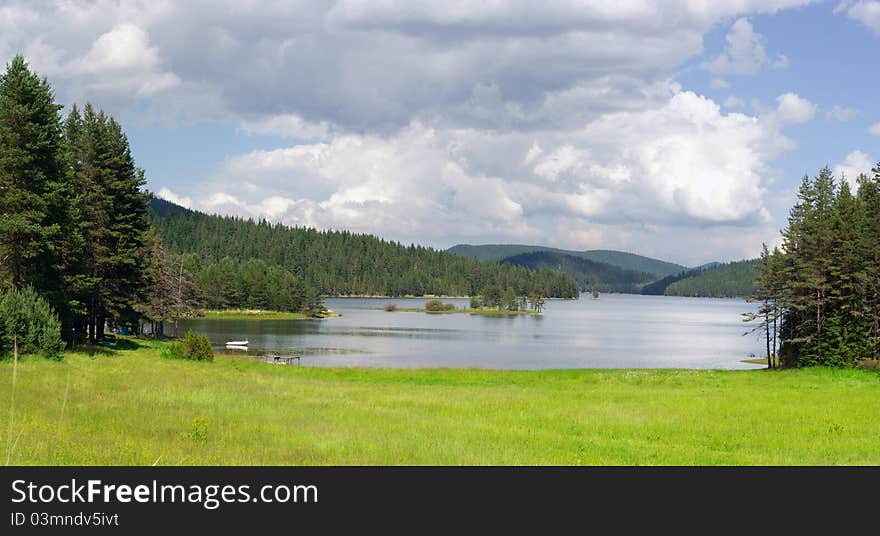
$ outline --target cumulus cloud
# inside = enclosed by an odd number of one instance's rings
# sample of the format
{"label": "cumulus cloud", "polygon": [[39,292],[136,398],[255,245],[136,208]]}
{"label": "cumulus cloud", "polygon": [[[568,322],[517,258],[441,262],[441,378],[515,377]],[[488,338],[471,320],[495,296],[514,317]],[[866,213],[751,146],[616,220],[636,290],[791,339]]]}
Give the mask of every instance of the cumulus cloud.
{"label": "cumulus cloud", "polygon": [[765,49],[766,37],[754,31],[752,24],[745,18],[740,18],[735,21],[725,39],[726,43],[724,51],[714,59],[704,64],[704,68],[712,72],[746,75],[755,74],[765,67],[783,68],[788,66],[788,58],[783,54],[778,54],[774,61],[769,58]]}
{"label": "cumulus cloud", "polygon": [[[774,106],[751,114],[723,112],[714,101],[683,89],[672,75],[677,67],[703,51],[705,34],[719,22],[734,20],[723,53],[705,66],[719,75],[714,86],[724,88],[723,74],[744,74],[786,63],[783,55],[771,57],[746,16],[806,4],[809,0],[778,0],[590,2],[555,0],[538,5],[524,0],[507,2],[427,1],[244,2],[229,0],[96,0],[92,2],[42,2],[7,0],[0,9],[0,55],[7,57],[22,50],[40,73],[50,77],[62,102],[89,100],[117,115],[128,114],[142,121],[219,121],[236,123],[242,133],[289,138],[290,147],[229,155],[202,185],[180,192],[169,182],[160,196],[207,210],[270,218],[292,224],[345,228],[438,245],[493,239],[619,247],[640,242],[674,247],[657,236],[745,236],[769,225],[766,189],[775,177],[770,162],[794,144],[781,132],[786,126],[811,120],[816,106],[793,93],[781,96]],[[718,253],[736,240],[717,240]],[[727,98],[725,108],[741,107],[743,102]]]}
{"label": "cumulus cloud", "polygon": [[157,197],[186,208],[193,208],[193,203],[191,198],[179,195],[166,187],[162,187],[156,194]]}
{"label": "cumulus cloud", "polygon": [[851,19],[859,21],[872,31],[876,35],[880,36],[880,1],[874,0],[863,0],[854,2],[850,1],[842,2],[835,8],[834,14],[844,13]]}
{"label": "cumulus cloud", "polygon": [[768,118],[773,121],[777,121],[783,124],[801,124],[810,121],[815,115],[817,109],[816,105],[794,93],[788,92],[776,98],[777,106],[773,113],[768,114]]}
{"label": "cumulus cloud", "polygon": [[296,114],[282,114],[242,119],[240,123],[242,130],[249,134],[269,134],[281,137],[303,139],[324,139],[330,135],[331,127],[325,120],[312,124]]}
{"label": "cumulus cloud", "polygon": [[842,121],[847,121],[859,115],[860,111],[856,108],[834,105],[831,109],[826,112],[826,118],[831,120]]}
{"label": "cumulus cloud", "polygon": [[774,236],[767,190],[774,176],[769,162],[794,145],[779,130],[786,124],[807,120],[812,104],[792,93],[781,96],[776,107],[759,116],[723,112],[715,102],[692,92],[678,91],[656,108],[608,113],[578,128],[561,131],[497,132],[471,128],[438,128],[416,121],[392,134],[339,134],[330,139],[269,151],[255,151],[226,159],[219,171],[194,194],[196,208],[275,220],[291,224],[371,232],[404,242],[418,241],[445,247],[455,242],[533,240],[570,247],[636,247],[650,243],[679,251],[659,236],[711,236],[718,255],[733,248],[743,257],[754,253],[762,238],[750,242],[743,237]]}
{"label": "cumulus cloud", "polygon": [[628,108],[668,80],[670,71],[703,48],[703,35],[718,21],[741,14],[769,12],[805,3],[809,0],[740,0],[708,3],[679,0],[620,3],[586,3],[561,0],[539,5],[523,1],[498,3],[366,1],[245,3],[227,0],[185,2],[133,0],[39,3],[28,0],[7,0],[0,16],[0,56],[24,50],[37,70],[53,78],[63,99],[89,99],[118,113],[147,99],[156,116],[272,123],[274,116],[295,117],[311,125],[326,123],[345,130],[390,132],[415,120],[497,128],[539,127],[569,117],[575,110],[594,114]]}
{"label": "cumulus cloud", "polygon": [[877,162],[871,156],[859,150],[855,150],[846,155],[842,163],[837,164],[834,168],[833,173],[838,179],[845,176],[850,185],[853,189],[857,188],[856,180],[860,174],[871,175],[871,170]]}
{"label": "cumulus cloud", "polygon": [[714,89],[720,89],[729,88],[730,86],[729,82],[724,79],[720,78],[712,78],[709,83],[709,86]]}

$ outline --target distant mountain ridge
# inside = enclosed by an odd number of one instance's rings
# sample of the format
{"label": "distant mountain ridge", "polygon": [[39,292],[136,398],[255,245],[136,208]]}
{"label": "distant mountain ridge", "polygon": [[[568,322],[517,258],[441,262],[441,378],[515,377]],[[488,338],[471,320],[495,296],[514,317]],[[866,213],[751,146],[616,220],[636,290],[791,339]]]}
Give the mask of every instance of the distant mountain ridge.
{"label": "distant mountain ridge", "polygon": [[589,250],[585,251],[567,250],[543,246],[512,244],[490,244],[480,245],[461,244],[451,247],[446,251],[480,260],[497,262],[519,255],[536,252],[547,252],[567,255],[595,262],[605,263],[622,269],[653,274],[659,278],[679,273],[689,268],[681,265],[631,253],[612,250]]}
{"label": "distant mountain ridge", "polygon": [[501,264],[512,264],[532,269],[546,268],[560,270],[573,277],[582,291],[589,291],[594,290],[606,292],[639,293],[642,285],[656,279],[656,275],[650,273],[624,269],[607,263],[595,261],[571,255],[549,251],[535,251],[512,256],[501,260]]}

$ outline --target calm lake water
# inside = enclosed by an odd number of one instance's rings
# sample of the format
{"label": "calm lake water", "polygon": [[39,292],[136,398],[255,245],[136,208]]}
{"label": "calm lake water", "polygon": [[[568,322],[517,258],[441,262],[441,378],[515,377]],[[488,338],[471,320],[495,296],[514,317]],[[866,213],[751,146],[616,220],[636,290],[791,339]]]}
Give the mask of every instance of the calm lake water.
{"label": "calm lake water", "polygon": [[[318,320],[297,321],[251,320],[189,320],[182,323],[182,329],[190,328],[208,336],[217,349],[223,350],[227,341],[248,339],[250,349],[238,353],[256,356],[269,352],[302,356],[302,365],[321,366],[428,367],[466,367],[510,369],[652,367],[744,369],[758,367],[740,362],[752,353],[761,355],[761,341],[754,335],[741,335],[747,329],[739,314],[754,307],[742,300],[605,294],[597,301],[585,296],[575,301],[548,301],[544,316],[512,316],[492,317],[464,314],[433,315],[424,313],[384,312],[383,305],[392,301],[402,308],[422,308],[425,299],[350,298],[325,300],[327,307],[343,316]],[[467,306],[468,299],[446,299],[460,307]]]}

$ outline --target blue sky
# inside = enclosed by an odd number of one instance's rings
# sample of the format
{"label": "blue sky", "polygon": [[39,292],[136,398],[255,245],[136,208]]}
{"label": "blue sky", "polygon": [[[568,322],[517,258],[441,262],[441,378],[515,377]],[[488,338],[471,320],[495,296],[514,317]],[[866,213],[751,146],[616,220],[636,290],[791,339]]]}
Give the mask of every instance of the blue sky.
{"label": "blue sky", "polygon": [[442,248],[458,243],[537,243],[573,249],[622,249],[692,265],[754,256],[763,242],[776,242],[801,176],[827,165],[852,177],[880,160],[880,113],[875,98],[880,76],[875,66],[880,48],[880,1],[826,2],[791,0],[698,2],[689,0],[593,2],[555,0],[541,5],[517,0],[501,3],[360,1],[262,3],[107,1],[73,3],[10,1],[0,7],[0,57],[23,52],[35,70],[51,79],[61,104],[90,101],[121,119],[151,191],[196,209],[326,228],[343,228]]}

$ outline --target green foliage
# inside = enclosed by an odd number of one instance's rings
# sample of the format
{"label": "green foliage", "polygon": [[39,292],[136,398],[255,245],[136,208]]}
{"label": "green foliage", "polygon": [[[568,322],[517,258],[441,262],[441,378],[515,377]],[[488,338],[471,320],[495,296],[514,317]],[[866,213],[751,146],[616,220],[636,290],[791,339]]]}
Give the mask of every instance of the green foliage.
{"label": "green foliage", "polygon": [[499,286],[494,284],[490,284],[482,289],[479,294],[482,304],[487,307],[500,307],[502,303],[502,292]]}
{"label": "green foliage", "polygon": [[473,296],[470,298],[470,302],[469,304],[471,309],[480,309],[483,305],[479,297],[477,296]]}
{"label": "green foliage", "polygon": [[80,333],[88,332],[91,340],[101,336],[106,321],[116,325],[133,324],[139,316],[134,304],[146,301],[151,282],[151,246],[149,237],[148,196],[142,189],[145,182],[143,171],[136,167],[126,135],[117,121],[87,104],[82,114],[74,105],[64,125],[64,146],[68,168],[67,176],[75,194],[70,201],[77,218],[70,231],[81,238],[82,249],[68,251],[67,270],[67,286],[74,303],[79,305],[73,312],[73,322]]}
{"label": "green foliage", "polygon": [[425,310],[428,312],[444,312],[451,311],[455,310],[455,305],[452,303],[445,303],[440,300],[436,299],[430,299],[425,304]]}
{"label": "green foliage", "polygon": [[546,269],[557,270],[567,274],[574,278],[580,290],[585,290],[595,287],[602,291],[623,292],[639,292],[640,285],[656,279],[656,274],[627,270],[605,263],[586,259],[571,255],[547,251],[536,251],[538,252],[525,253],[504,259],[499,262],[535,269]]}
{"label": "green foliage", "polygon": [[47,358],[61,359],[60,353],[64,346],[61,336],[61,324],[51,306],[31,286],[4,292],[0,291],[0,355],[10,355],[16,342],[19,354],[39,354]]}
{"label": "green foliage", "polygon": [[211,419],[206,416],[198,416],[193,418],[189,437],[192,441],[202,443],[206,442],[208,438],[208,431],[211,424]]}
{"label": "green foliage", "polygon": [[22,56],[16,56],[7,66],[6,71],[0,77],[0,216],[0,287],[17,287],[31,286],[48,296],[54,305],[63,304],[59,272],[63,239],[62,228],[66,226],[69,214],[66,203],[70,191],[64,180],[64,168],[61,156],[59,106],[54,101],[54,96],[48,83],[31,71]]}
{"label": "green foliage", "polygon": [[203,335],[195,333],[189,329],[181,340],[171,343],[163,352],[163,357],[167,358],[184,359],[199,361],[213,361],[214,355],[211,345],[207,337]]}

